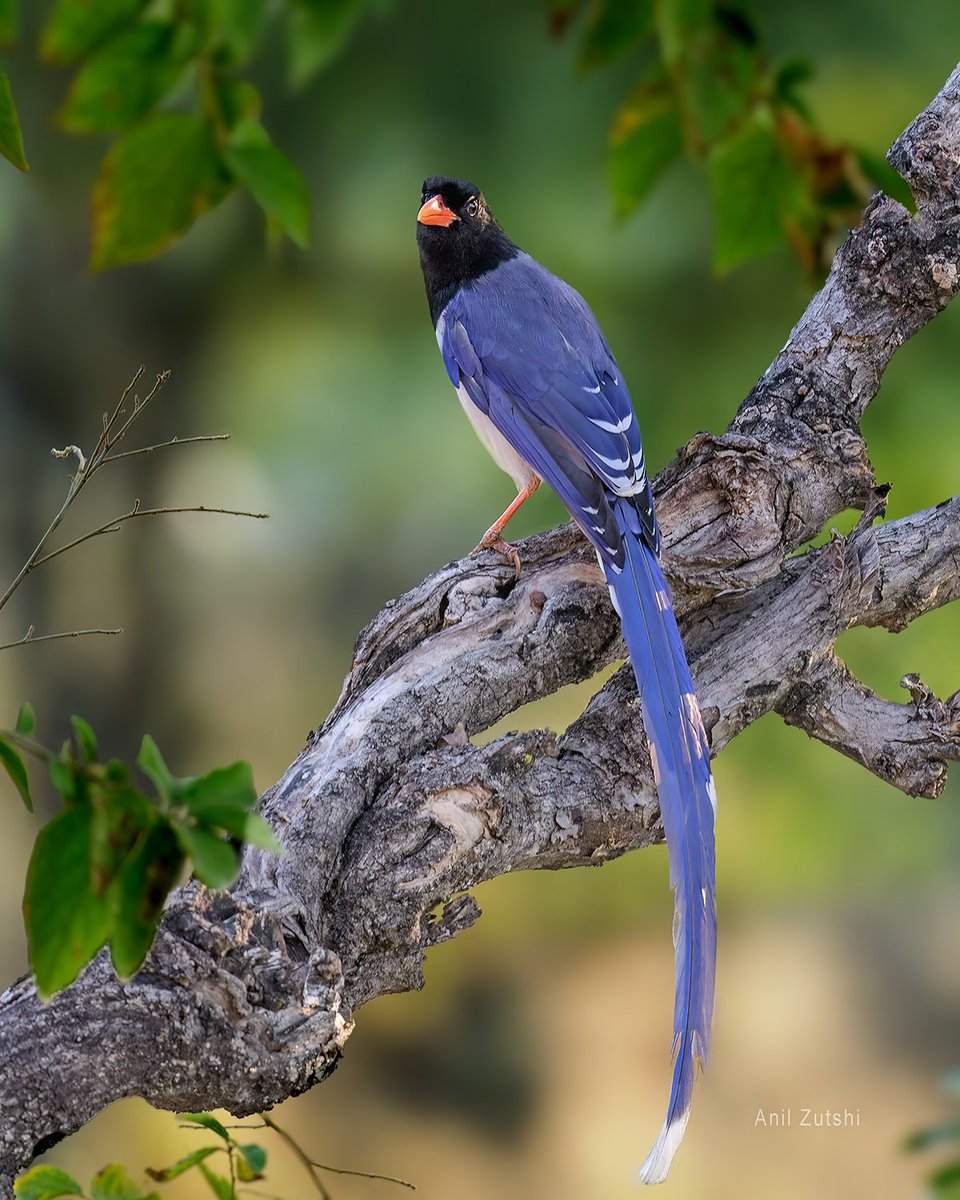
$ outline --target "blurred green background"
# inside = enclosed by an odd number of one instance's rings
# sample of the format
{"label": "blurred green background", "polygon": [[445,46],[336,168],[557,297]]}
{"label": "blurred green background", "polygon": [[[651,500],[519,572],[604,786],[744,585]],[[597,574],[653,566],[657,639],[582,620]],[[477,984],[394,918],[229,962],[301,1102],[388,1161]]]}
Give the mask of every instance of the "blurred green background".
{"label": "blurred green background", "polygon": [[[89,192],[104,143],[64,137],[51,126],[67,78],[24,54],[6,55],[33,173],[0,168],[0,576],[11,577],[62,498],[68,469],[49,457],[50,446],[91,445],[106,409],[141,363],[174,375],[140,432],[144,440],[228,431],[233,441],[136,459],[102,474],[71,516],[67,535],[142,503],[213,504],[270,511],[269,523],[184,515],[105,537],[38,571],[3,614],[3,642],[26,630],[121,625],[124,636],[7,650],[0,664],[0,713],[30,698],[49,742],[67,733],[69,712],[85,714],[108,752],[133,758],[141,733],[152,731],[177,774],[249,757],[261,790],[276,779],[335,700],[358,630],[385,601],[472,546],[513,492],[469,430],[446,379],[428,321],[413,236],[422,177],[460,173],[478,181],[510,235],[589,298],[632,386],[651,465],[663,464],[698,429],[719,432],[800,316],[811,290],[785,251],[718,281],[710,273],[711,216],[701,170],[678,167],[628,223],[615,222],[604,175],[608,123],[636,72],[630,60],[584,77],[574,38],[550,39],[542,5],[490,0],[480,8],[409,0],[363,23],[342,56],[303,92],[286,89],[280,50],[268,44],[251,71],[266,96],[265,123],[311,184],[313,248],[266,247],[262,219],[247,195],[234,195],[161,261],[95,278],[87,273]],[[935,802],[910,799],[771,717],[740,737],[717,762],[720,956],[713,1060],[664,1197],[913,1196],[921,1167],[897,1151],[901,1136],[944,1110],[937,1080],[960,1060],[960,785]],[[673,972],[666,853],[661,848],[593,870],[503,878],[479,890],[484,917],[473,931],[430,954],[424,994],[384,998],[363,1009],[340,1071],[278,1114],[320,1160],[405,1176],[426,1199],[632,1197],[635,1170],[658,1130],[667,1093]],[[811,1],[802,6],[755,5],[773,55],[811,57],[818,69],[807,95],[823,127],[881,153],[941,86],[960,53],[960,10],[933,0]],[[960,310],[950,309],[897,355],[864,426],[879,479],[894,483],[889,513],[899,516],[955,493],[960,425],[956,380]],[[945,609],[896,637],[869,629],[842,639],[841,650],[871,686],[898,700],[900,674],[914,669],[943,696],[960,682],[960,613]],[[196,1145],[169,1117],[127,1100],[47,1156],[84,1178],[109,1159],[156,1167]],[[0,841],[0,966],[7,981],[26,968],[19,904],[27,856],[38,826],[3,780],[6,836]],[[590,692],[579,687],[523,712],[525,722],[563,728]],[[269,1189],[289,1199],[310,1194],[300,1168],[276,1148]],[[856,1129],[799,1129],[801,1107],[861,1110]],[[563,520],[560,504],[541,491],[516,521],[518,535]],[[333,1178],[336,1200],[382,1194],[389,1184]],[[794,1109],[792,1130],[757,1128],[757,1110]]]}

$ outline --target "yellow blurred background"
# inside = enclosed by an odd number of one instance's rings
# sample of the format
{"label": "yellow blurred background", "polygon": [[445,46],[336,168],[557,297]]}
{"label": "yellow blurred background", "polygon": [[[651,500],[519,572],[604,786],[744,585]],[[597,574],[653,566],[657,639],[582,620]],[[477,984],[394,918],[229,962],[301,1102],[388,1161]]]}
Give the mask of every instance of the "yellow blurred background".
{"label": "yellow blurred background", "polygon": [[[103,144],[61,137],[50,124],[66,80],[23,56],[7,56],[33,171],[0,170],[0,578],[12,577],[62,498],[69,468],[49,457],[50,446],[93,444],[101,416],[140,364],[174,374],[140,431],[143,441],[229,431],[227,445],[184,447],[104,471],[71,515],[65,539],[130,506],[199,503],[270,511],[269,523],[190,515],[125,528],[41,569],[3,613],[1,640],[64,628],[122,625],[124,636],[7,650],[0,661],[0,715],[31,699],[48,742],[65,736],[71,711],[90,719],[106,751],[129,758],[149,730],[179,775],[247,757],[262,790],[276,779],[335,700],[359,628],[390,598],[473,545],[513,492],[464,422],[436,352],[416,258],[414,220],[422,177],[442,171],[475,178],[509,233],[590,300],[631,384],[652,468],[702,428],[719,433],[802,312],[811,291],[785,253],[718,280],[710,276],[710,214],[702,172],[677,168],[637,216],[618,224],[603,179],[607,127],[637,65],[580,75],[574,39],[551,41],[541,4],[442,5],[412,0],[364,23],[342,57],[304,92],[285,90],[279,46],[256,62],[268,128],[311,181],[313,248],[265,247],[261,219],[247,196],[233,196],[160,262],[95,278],[86,273],[89,191]],[[898,1150],[903,1135],[949,1111],[938,1080],[960,1062],[960,784],[936,802],[910,799],[771,717],[738,739],[717,762],[720,956],[713,1058],[664,1198],[916,1196],[924,1166]],[[480,888],[481,922],[429,956],[424,993],[380,999],[361,1011],[341,1067],[327,1083],[276,1112],[318,1160],[406,1177],[426,1200],[618,1198],[637,1194],[636,1169],[659,1128],[668,1088],[673,971],[666,855],[661,847],[591,871],[518,875]],[[941,2],[811,0],[803,6],[756,6],[774,55],[810,57],[819,68],[808,97],[825,130],[881,153],[942,85],[960,49],[960,10]],[[879,479],[894,483],[889,514],[898,517],[956,492],[960,418],[957,396],[959,311],[954,307],[898,354],[864,426]],[[839,648],[868,684],[895,700],[908,669],[945,696],[960,684],[960,612],[945,609],[895,637],[869,629],[843,638]],[[84,1179],[109,1160],[158,1167],[201,1144],[170,1117],[132,1100],[115,1106],[46,1157]],[[0,974],[8,982],[26,968],[19,903],[30,846],[51,798],[31,817],[3,780],[5,835],[0,841]],[[265,1191],[292,1200],[312,1194],[301,1167],[265,1132],[271,1158]],[[581,710],[590,689],[577,688],[523,711],[524,722],[561,728]],[[562,521],[560,504],[541,490],[516,521],[518,535]],[[860,1110],[859,1128],[799,1128],[803,1108]],[[385,1182],[330,1176],[335,1200],[402,1194]],[[758,1127],[757,1112],[793,1110],[791,1129]],[[163,1195],[200,1196],[190,1175]]]}

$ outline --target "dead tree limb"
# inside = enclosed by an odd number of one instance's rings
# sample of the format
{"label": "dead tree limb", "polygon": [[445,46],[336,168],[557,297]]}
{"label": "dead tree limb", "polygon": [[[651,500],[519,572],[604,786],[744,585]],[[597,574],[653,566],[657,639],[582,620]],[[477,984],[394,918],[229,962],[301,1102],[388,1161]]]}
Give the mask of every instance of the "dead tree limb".
{"label": "dead tree limb", "polygon": [[[23,980],[0,997],[0,1171],[6,1182],[37,1154],[120,1097],[136,1094],[172,1110],[225,1107],[240,1115],[262,1110],[321,1081],[335,1065],[359,1007],[377,995],[421,986],[424,951],[469,926],[479,913],[468,889],[507,871],[592,864],[663,839],[634,684],[627,668],[616,673],[566,731],[510,734],[482,747],[468,740],[522,705],[589,676],[624,653],[597,565],[569,525],[524,542],[522,580],[487,555],[451,564],[384,609],[361,635],[339,702],[261,806],[285,848],[281,858],[250,850],[241,879],[228,894],[189,886],[174,895],[149,962],[129,984],[119,984],[102,957],[46,1008]],[[671,579],[714,754],[758,717],[772,710],[912,795],[937,795],[960,748],[960,698],[939,701],[913,676],[904,677],[912,699],[898,706],[870,693],[835,656],[836,637],[855,624],[895,629],[960,595],[960,498],[887,524],[859,423],[895,350],[939,312],[960,288],[960,68],[899,139],[888,156],[915,192],[917,214],[878,195],[835,258],[829,277],[722,436],[695,436],[655,484]],[[795,553],[837,513],[852,506],[865,513],[855,531],[816,550]]]}

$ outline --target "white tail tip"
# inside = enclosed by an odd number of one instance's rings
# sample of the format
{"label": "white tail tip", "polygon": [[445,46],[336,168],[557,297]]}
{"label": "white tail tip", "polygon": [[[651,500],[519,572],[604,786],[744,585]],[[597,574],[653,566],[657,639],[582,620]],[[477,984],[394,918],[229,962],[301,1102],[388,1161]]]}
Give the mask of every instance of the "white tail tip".
{"label": "white tail tip", "polygon": [[640,1168],[640,1178],[643,1183],[649,1185],[661,1183],[666,1179],[675,1155],[684,1135],[690,1113],[689,1108],[669,1123],[664,1124],[654,1146]]}

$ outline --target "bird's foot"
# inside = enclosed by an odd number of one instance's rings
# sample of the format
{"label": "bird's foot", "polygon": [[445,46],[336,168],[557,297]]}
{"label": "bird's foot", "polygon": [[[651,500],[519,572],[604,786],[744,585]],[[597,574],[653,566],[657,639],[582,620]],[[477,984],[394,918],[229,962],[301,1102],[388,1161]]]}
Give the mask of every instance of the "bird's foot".
{"label": "bird's foot", "polygon": [[521,576],[521,562],[519,554],[515,546],[504,539],[499,530],[491,528],[472,553],[478,553],[489,550],[496,552],[513,565],[517,581]]}

